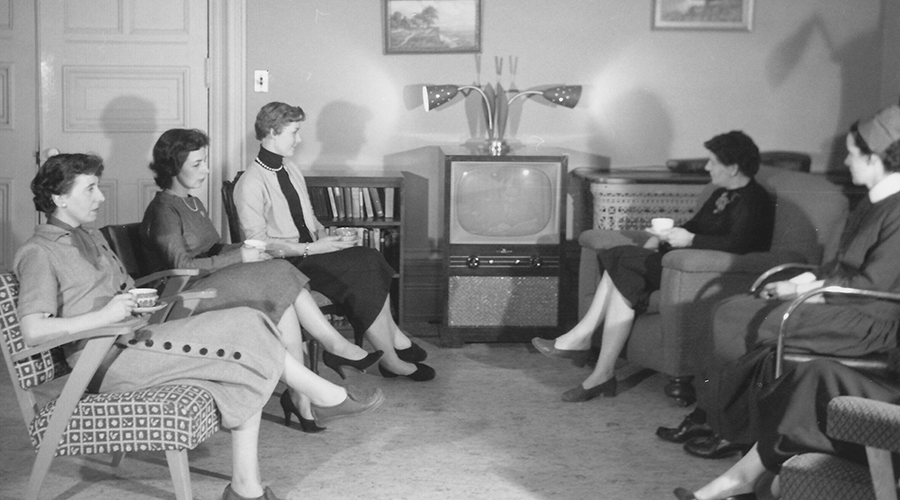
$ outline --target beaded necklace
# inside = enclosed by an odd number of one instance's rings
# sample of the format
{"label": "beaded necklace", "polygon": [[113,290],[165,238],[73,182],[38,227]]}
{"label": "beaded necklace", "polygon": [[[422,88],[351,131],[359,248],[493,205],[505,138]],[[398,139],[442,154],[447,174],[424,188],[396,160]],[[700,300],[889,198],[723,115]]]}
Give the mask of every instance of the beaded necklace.
{"label": "beaded necklace", "polygon": [[273,172],[277,172],[283,169],[283,163],[277,168],[272,168],[268,166],[259,159],[257,156],[254,160],[256,164],[257,164],[266,170]]}

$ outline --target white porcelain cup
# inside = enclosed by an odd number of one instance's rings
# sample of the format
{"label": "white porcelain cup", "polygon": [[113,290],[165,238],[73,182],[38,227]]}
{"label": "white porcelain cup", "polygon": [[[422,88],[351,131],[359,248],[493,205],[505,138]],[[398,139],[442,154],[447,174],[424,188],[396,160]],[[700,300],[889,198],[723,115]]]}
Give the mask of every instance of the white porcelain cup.
{"label": "white porcelain cup", "polygon": [[151,307],[156,305],[158,298],[158,293],[156,289],[150,288],[134,288],[128,291],[134,298],[138,307]]}
{"label": "white porcelain cup", "polygon": [[674,220],[671,218],[652,218],[651,221],[651,227],[654,231],[659,232],[674,228]]}
{"label": "white porcelain cup", "polygon": [[243,242],[243,245],[249,248],[257,249],[262,252],[266,250],[267,246],[266,242],[258,240],[252,239],[248,239]]}

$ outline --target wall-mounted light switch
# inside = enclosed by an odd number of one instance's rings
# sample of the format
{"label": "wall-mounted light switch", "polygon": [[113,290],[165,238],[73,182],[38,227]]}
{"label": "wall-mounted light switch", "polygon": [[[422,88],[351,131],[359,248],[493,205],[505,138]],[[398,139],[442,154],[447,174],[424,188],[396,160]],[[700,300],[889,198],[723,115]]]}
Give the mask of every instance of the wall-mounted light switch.
{"label": "wall-mounted light switch", "polygon": [[255,70],[254,73],[254,92],[268,92],[269,82],[269,75],[267,70]]}

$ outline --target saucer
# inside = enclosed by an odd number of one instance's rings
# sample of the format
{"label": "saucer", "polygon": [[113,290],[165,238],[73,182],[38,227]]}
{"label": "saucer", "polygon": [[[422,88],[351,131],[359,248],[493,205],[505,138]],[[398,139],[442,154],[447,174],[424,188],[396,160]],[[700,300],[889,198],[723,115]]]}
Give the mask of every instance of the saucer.
{"label": "saucer", "polygon": [[157,302],[157,304],[153,306],[145,307],[137,307],[133,308],[132,312],[137,314],[141,314],[152,313],[160,310],[167,306],[168,304],[164,302]]}

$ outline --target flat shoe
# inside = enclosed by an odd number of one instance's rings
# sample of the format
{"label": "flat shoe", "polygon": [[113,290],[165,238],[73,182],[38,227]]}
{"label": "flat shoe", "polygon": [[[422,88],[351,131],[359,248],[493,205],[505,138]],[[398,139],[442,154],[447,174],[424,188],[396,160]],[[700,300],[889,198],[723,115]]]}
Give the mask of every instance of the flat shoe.
{"label": "flat shoe", "polygon": [[321,425],[328,421],[340,418],[357,415],[362,415],[370,412],[380,407],[384,400],[383,392],[379,388],[365,390],[351,385],[346,386],[347,396],[344,401],[337,405],[328,407],[322,407],[315,404],[311,404],[311,409],[315,420],[317,424]]}
{"label": "flat shoe", "polygon": [[413,341],[410,347],[403,349],[395,349],[397,356],[403,361],[409,363],[419,363],[424,361],[427,357],[427,352]]}
{"label": "flat shoe", "polygon": [[584,366],[588,361],[590,350],[565,350],[554,348],[555,340],[549,340],[538,337],[532,338],[532,343],[536,350],[547,357],[556,358],[571,359],[576,366]]}
{"label": "flat shoe", "polygon": [[390,371],[379,364],[379,371],[384,378],[393,378],[404,377],[417,382],[428,381],[435,378],[436,374],[433,368],[423,363],[414,363],[416,369],[413,373],[406,375],[401,375]]}
{"label": "flat shoe", "polygon": [[690,454],[698,457],[712,459],[722,458],[737,452],[746,453],[750,447],[744,444],[737,443],[733,443],[716,435],[695,438],[685,443],[683,449]]}
{"label": "flat shoe", "polygon": [[656,430],[656,435],[663,440],[674,443],[684,443],[694,438],[712,436],[714,433],[713,429],[706,423],[705,414],[697,410],[687,415],[676,428],[660,427]]}
{"label": "flat shoe", "polygon": [[244,497],[237,494],[231,487],[230,482],[226,487],[223,493],[222,500],[279,500],[269,487],[265,487],[263,496],[252,498]]}
{"label": "flat shoe", "polygon": [[562,400],[566,402],[584,402],[597,397],[602,394],[606,397],[613,397],[616,395],[617,381],[615,377],[612,378],[600,384],[589,389],[585,389],[581,384],[570,390],[563,393]]}

